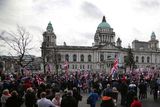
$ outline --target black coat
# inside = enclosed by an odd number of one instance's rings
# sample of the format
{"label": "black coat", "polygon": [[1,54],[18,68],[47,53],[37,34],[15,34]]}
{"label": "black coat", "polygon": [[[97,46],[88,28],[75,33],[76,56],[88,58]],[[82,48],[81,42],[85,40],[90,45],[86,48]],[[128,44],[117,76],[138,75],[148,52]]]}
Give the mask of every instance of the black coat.
{"label": "black coat", "polygon": [[62,99],[61,103],[61,107],[77,107],[76,99],[74,97],[70,96],[66,95],[68,96],[64,96]]}
{"label": "black coat", "polygon": [[25,96],[25,103],[26,107],[33,107],[36,103],[36,97],[34,92],[27,92]]}
{"label": "black coat", "polygon": [[22,98],[21,98],[18,96],[12,96],[8,98],[6,102],[6,107],[21,107],[21,106],[23,102]]}

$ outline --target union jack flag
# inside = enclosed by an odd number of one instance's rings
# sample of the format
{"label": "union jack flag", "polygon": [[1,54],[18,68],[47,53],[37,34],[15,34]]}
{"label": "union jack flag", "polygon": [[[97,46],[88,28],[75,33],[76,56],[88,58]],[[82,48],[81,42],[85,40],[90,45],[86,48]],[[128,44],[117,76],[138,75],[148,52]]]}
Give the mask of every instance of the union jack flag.
{"label": "union jack flag", "polygon": [[64,67],[66,78],[67,81],[69,77],[68,76],[68,68],[69,64],[67,60],[64,62],[63,68]]}
{"label": "union jack flag", "polygon": [[114,74],[118,69],[118,58],[116,54],[114,61],[113,66],[111,70],[111,73],[109,74],[113,75],[114,75]]}

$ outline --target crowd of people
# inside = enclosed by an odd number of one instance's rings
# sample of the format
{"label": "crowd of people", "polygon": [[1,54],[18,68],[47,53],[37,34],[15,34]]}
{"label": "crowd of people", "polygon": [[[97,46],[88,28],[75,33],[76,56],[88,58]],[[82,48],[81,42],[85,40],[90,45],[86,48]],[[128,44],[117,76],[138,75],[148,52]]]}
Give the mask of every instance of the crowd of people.
{"label": "crowd of people", "polygon": [[[103,73],[79,72],[67,74],[63,73],[58,75],[56,74],[36,74],[28,75],[6,74],[1,74],[0,91],[1,98],[0,102],[2,107],[21,107],[23,103],[27,107],[78,107],[79,103],[83,98],[83,93],[89,94],[86,103],[92,107],[96,107],[96,103],[99,99],[101,102],[100,107],[113,107],[117,106],[118,98],[121,102],[121,105],[125,107],[142,107],[140,100],[147,98],[147,90],[150,85],[150,93],[154,95],[154,99],[156,100],[158,96],[157,93],[159,89],[159,85],[157,81],[157,77],[152,77],[145,79],[142,73],[138,79],[132,78],[132,75],[123,74],[119,75],[115,78],[107,74]],[[119,93],[121,97],[118,97]]]}

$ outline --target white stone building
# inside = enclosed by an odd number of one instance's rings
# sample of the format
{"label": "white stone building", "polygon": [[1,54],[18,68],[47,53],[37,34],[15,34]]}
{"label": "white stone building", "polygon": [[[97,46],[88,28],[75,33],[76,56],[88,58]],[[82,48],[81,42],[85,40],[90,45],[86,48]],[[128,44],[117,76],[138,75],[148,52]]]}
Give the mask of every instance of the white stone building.
{"label": "white stone building", "polygon": [[[78,71],[76,70],[85,71],[91,71],[93,72],[98,71],[109,72],[112,66],[112,65],[116,55],[119,59],[119,65],[120,67],[124,66],[124,59],[126,55],[127,57],[127,49],[122,47],[121,45],[122,41],[119,37],[115,42],[115,33],[108,23],[106,21],[105,17],[103,17],[102,21],[98,26],[96,32],[94,36],[94,41],[93,46],[69,46],[65,43],[62,45],[57,45],[56,42],[56,38],[58,37],[53,30],[52,24],[50,22],[48,25],[46,30],[43,34],[43,41],[41,49],[42,51],[42,56],[44,60],[44,64],[47,72],[48,68],[51,72],[55,72],[57,67],[59,72],[64,69],[63,68],[64,63],[67,59],[68,63],[69,71]],[[159,42],[160,41],[156,40],[156,36],[153,31],[151,38],[152,39],[147,42],[144,42],[136,40],[132,41],[132,46],[134,57],[137,67],[160,67],[160,59]]]}

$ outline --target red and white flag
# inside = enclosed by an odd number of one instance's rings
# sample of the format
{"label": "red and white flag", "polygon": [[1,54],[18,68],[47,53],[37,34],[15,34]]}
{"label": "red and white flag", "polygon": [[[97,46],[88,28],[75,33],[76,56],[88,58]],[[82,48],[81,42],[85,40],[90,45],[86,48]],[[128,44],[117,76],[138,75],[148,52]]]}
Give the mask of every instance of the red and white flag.
{"label": "red and white flag", "polygon": [[67,60],[64,62],[63,68],[64,67],[66,78],[67,81],[68,79],[68,68],[69,64]]}
{"label": "red and white flag", "polygon": [[38,75],[35,75],[37,76],[35,77],[36,81],[38,84],[39,85],[45,82],[43,81],[45,80],[41,79],[42,78]]}
{"label": "red and white flag", "polygon": [[65,61],[63,66],[66,73],[68,70],[68,65],[69,65],[68,61]]}
{"label": "red and white flag", "polygon": [[111,70],[111,73],[109,74],[113,75],[118,69],[118,58],[116,54],[114,61],[113,66]]}

